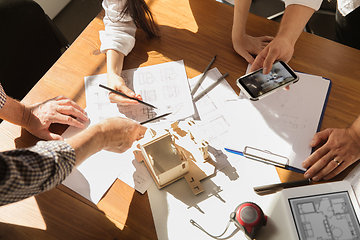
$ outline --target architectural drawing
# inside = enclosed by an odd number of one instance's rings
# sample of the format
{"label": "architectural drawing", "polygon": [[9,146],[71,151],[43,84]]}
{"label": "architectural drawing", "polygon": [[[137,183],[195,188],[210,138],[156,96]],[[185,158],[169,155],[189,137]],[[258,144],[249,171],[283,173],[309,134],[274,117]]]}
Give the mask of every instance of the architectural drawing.
{"label": "architectural drawing", "polygon": [[86,100],[87,108],[93,112],[93,117],[92,122],[95,123],[103,119],[116,116],[127,117],[139,122],[142,122],[165,113],[171,112],[172,114],[167,116],[167,120],[184,119],[194,114],[194,108],[187,79],[185,68],[183,61],[178,61],[133,69],[123,70],[121,75],[125,82],[126,86],[142,96],[143,100],[157,107],[157,109],[152,109],[142,104],[127,106],[122,106],[110,103],[108,96],[108,91],[100,88],[99,84],[107,85],[107,75],[103,74],[86,77],[85,80]]}
{"label": "architectural drawing", "polygon": [[360,239],[360,226],[358,221],[351,201],[347,191],[343,192],[338,192],[320,195],[289,199],[290,205],[295,222],[296,227],[300,240],[351,240]]}

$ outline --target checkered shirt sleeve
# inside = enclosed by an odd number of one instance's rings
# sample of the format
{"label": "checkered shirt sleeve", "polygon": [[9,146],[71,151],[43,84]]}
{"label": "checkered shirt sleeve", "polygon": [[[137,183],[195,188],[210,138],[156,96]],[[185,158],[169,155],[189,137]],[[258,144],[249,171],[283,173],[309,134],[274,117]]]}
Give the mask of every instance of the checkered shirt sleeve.
{"label": "checkered shirt sleeve", "polygon": [[5,92],[1,84],[0,85],[0,109],[3,107],[6,101],[6,99],[7,97]]}
{"label": "checkered shirt sleeve", "polygon": [[70,145],[63,141],[39,141],[34,147],[21,149],[17,149],[0,153],[0,206],[18,201],[51,189],[59,184],[69,175],[75,164],[75,151]]}

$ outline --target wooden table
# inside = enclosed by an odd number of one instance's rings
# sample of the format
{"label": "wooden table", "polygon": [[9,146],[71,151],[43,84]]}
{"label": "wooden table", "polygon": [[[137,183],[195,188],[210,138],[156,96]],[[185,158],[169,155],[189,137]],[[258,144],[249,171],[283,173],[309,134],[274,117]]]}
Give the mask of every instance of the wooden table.
{"label": "wooden table", "polygon": [[[45,193],[11,205],[0,207],[0,238],[5,239],[151,239],[157,239],[147,194],[142,195],[117,179],[99,203],[95,205],[62,185]],[[147,42],[144,33],[138,30],[136,46],[125,60],[124,69],[139,67],[184,59],[188,77],[191,78],[201,74],[213,56],[217,54],[215,65],[222,73],[229,72],[228,82],[239,93],[234,81],[245,72],[248,63],[233,50],[231,39],[233,8],[227,5],[210,0],[147,0],[149,5],[160,27],[161,38]],[[322,129],[330,127],[348,127],[360,113],[360,51],[336,43],[304,32],[295,46],[295,52],[289,64],[294,70],[322,76],[331,79],[333,84],[322,125]],[[84,77],[106,72],[105,55],[99,52],[100,44],[98,31],[104,28],[102,21],[103,13],[100,13],[89,25],[74,43],[22,101],[27,104],[37,103],[62,94],[74,99],[80,106],[85,107]],[[4,122],[0,126],[0,150],[5,150],[34,145],[38,139],[14,125]],[[248,19],[247,32],[253,36],[270,35],[274,36],[278,28],[278,23],[250,14]],[[286,181],[302,179],[302,175],[283,170],[278,170],[281,180]],[[350,169],[338,176],[335,180],[340,180],[348,173]],[[54,128],[57,132],[65,129],[61,128]]]}

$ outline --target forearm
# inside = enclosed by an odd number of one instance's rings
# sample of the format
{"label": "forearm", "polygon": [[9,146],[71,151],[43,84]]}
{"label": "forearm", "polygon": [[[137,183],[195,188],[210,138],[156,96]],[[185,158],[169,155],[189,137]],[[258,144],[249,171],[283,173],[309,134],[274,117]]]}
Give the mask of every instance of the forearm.
{"label": "forearm", "polygon": [[360,146],[360,118],[359,116],[349,128],[349,133],[353,140]]}
{"label": "forearm", "polygon": [[234,3],[234,14],[233,21],[232,36],[233,40],[238,38],[240,36],[245,34],[245,29],[249,11],[251,3],[251,0],[235,0]]}
{"label": "forearm", "polygon": [[92,126],[85,130],[68,139],[64,140],[75,150],[76,159],[75,166],[79,165],[85,160],[92,155],[103,149],[103,146],[105,146],[105,139],[103,139],[103,135],[101,133],[101,129],[99,125],[97,125],[99,124]]}
{"label": "forearm", "polygon": [[108,81],[108,85],[111,86],[112,86],[116,83],[111,82],[113,78],[114,79],[118,79],[119,78],[113,76],[121,76],[121,74],[123,66],[124,58],[124,54],[118,51],[110,49],[106,52],[107,60],[107,67]]}
{"label": "forearm", "polygon": [[73,149],[67,144],[62,141],[40,141],[33,147],[25,149],[19,149],[3,152],[0,153],[0,206],[6,204],[24,199],[51,189],[59,184],[69,175],[73,168],[75,163],[75,154]]}
{"label": "forearm", "polygon": [[315,10],[309,7],[308,7],[301,5],[295,4],[293,4],[288,6],[285,10],[284,15],[281,22],[278,33],[276,37],[287,38],[290,43],[294,46],[296,42],[306,25],[308,21],[311,17]]}
{"label": "forearm", "polygon": [[7,121],[17,125],[24,126],[22,127],[26,126],[29,120],[31,112],[31,110],[25,106],[25,105],[18,101],[7,96],[7,97],[6,101],[4,105],[0,110],[0,118]]}

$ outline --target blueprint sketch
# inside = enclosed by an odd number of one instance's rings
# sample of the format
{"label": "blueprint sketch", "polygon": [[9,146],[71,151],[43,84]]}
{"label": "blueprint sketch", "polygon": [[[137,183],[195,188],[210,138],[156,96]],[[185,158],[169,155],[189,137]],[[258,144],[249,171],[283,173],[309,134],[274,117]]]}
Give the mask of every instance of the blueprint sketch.
{"label": "blueprint sketch", "polygon": [[320,195],[303,197],[290,199],[289,200],[290,205],[296,225],[300,240],[351,240],[360,239],[360,226],[358,221],[351,201],[347,191],[342,192],[338,192]]}
{"label": "blueprint sketch", "polygon": [[135,92],[141,94],[143,100],[157,107],[157,110],[141,104],[129,106],[121,106],[110,102],[108,98],[108,91],[99,87],[99,84],[107,85],[107,74],[103,74],[91,76],[85,78],[85,86],[87,109],[93,113],[92,124],[96,123],[102,120],[110,117],[119,116],[126,117],[141,122],[165,113],[172,112],[166,119],[171,121],[185,118],[194,114],[194,108],[187,79],[185,68],[183,61],[177,61],[133,69],[123,70],[121,74],[127,86]]}

